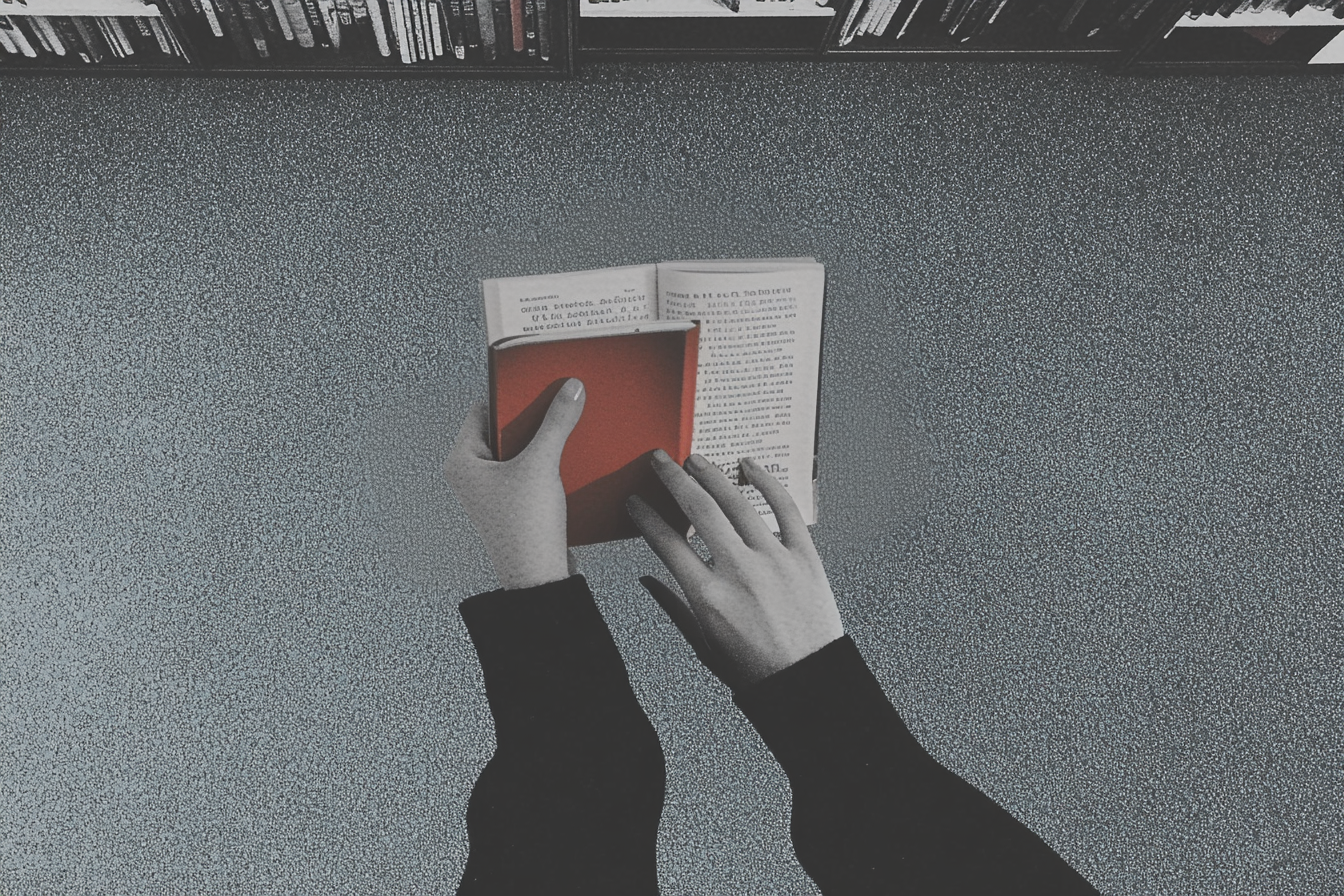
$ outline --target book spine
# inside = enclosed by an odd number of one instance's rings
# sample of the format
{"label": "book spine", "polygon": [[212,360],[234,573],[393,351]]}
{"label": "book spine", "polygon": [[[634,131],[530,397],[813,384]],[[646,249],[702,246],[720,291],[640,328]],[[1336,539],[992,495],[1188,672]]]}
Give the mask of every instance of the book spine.
{"label": "book spine", "polygon": [[411,0],[412,29],[415,36],[415,54],[418,61],[424,61],[433,59],[432,48],[432,39],[429,32],[429,13],[427,0]]}
{"label": "book spine", "polygon": [[264,23],[271,40],[275,42],[286,41],[293,41],[295,36],[287,17],[279,5],[279,0],[253,0],[257,13]]}
{"label": "book spine", "polygon": [[406,22],[406,32],[409,45],[409,51],[412,61],[418,62],[424,59],[420,49],[422,34],[418,18],[418,0],[402,0]]}
{"label": "book spine", "polygon": [[537,9],[537,25],[539,53],[540,57],[543,61],[549,61],[551,57],[551,0],[535,0]]}
{"label": "book spine", "polygon": [[466,48],[466,53],[473,58],[479,57],[481,49],[481,36],[475,0],[459,0],[463,13]]}
{"label": "book spine", "polygon": [[409,45],[409,52],[412,60],[417,62],[423,60],[421,49],[422,32],[418,17],[419,0],[402,0],[406,22],[406,32]]}
{"label": "book spine", "polygon": [[52,25],[58,33],[69,52],[80,57],[85,62],[90,64],[93,60],[83,40],[71,17],[67,16],[51,17]]}
{"label": "book spine", "polygon": [[441,10],[448,25],[448,33],[451,44],[450,50],[453,56],[460,60],[465,58],[465,51],[467,44],[464,9],[462,0],[438,0]]}
{"label": "book spine", "polygon": [[141,21],[150,31],[161,52],[167,56],[174,56],[179,55],[174,42],[163,23],[159,21],[160,17],[147,17]]}
{"label": "book spine", "polygon": [[490,0],[494,25],[496,52],[497,57],[512,51],[513,35],[511,17],[511,0]]}
{"label": "book spine", "polygon": [[250,62],[257,55],[257,51],[243,24],[239,13],[233,4],[233,0],[201,0],[210,3],[215,8],[216,14],[225,32],[237,51],[239,62]]}
{"label": "book spine", "polygon": [[212,35],[217,38],[221,38],[225,37],[225,32],[219,12],[214,5],[213,0],[199,0],[204,15]]}
{"label": "book spine", "polygon": [[266,35],[265,27],[257,15],[253,0],[224,0],[233,4],[242,22],[246,32],[255,47],[258,57],[265,59],[270,58],[270,50]]}
{"label": "book spine", "polygon": [[[42,16],[23,16],[28,27],[28,43],[34,43],[43,50],[55,55],[66,55],[64,54],[56,54],[56,48],[57,44],[51,43],[51,39],[42,23]],[[14,17],[19,20],[19,15]]]}
{"label": "book spine", "polygon": [[493,61],[496,57],[496,42],[492,4],[491,0],[474,0],[474,7],[478,21],[478,28],[481,36],[482,58],[488,62]]}
{"label": "book spine", "polygon": [[32,50],[34,57],[39,57],[44,53],[50,53],[54,52],[47,46],[43,35],[35,28],[30,16],[11,16],[10,20],[17,34],[22,38],[21,48],[25,45]]}
{"label": "book spine", "polygon": [[336,11],[337,19],[343,32],[347,30],[353,30],[354,22],[353,11],[349,0],[334,0]]}
{"label": "book spine", "polygon": [[0,15],[0,48],[2,48],[8,53],[12,55],[24,55],[13,35],[14,29],[7,16]]}
{"label": "book spine", "polygon": [[102,63],[111,52],[99,34],[93,20],[83,16],[73,16],[72,19],[78,32],[94,63]]}
{"label": "book spine", "polygon": [[383,13],[379,0],[364,0],[367,13],[379,53],[385,57],[389,57],[392,51],[388,33],[388,25]]}
{"label": "book spine", "polygon": [[524,39],[527,55],[535,57],[538,53],[536,26],[536,6],[537,0],[524,0]]}
{"label": "book spine", "polygon": [[512,29],[512,51],[519,54],[525,53],[525,29],[523,0],[509,0],[509,13]]}
{"label": "book spine", "polygon": [[279,10],[288,21],[296,42],[303,48],[311,48],[315,46],[314,36],[299,0],[278,0]]}
{"label": "book spine", "polygon": [[388,0],[389,21],[398,54],[403,64],[410,64],[412,60],[410,55],[404,6],[404,0]]}
{"label": "book spine", "polygon": [[329,38],[331,47],[337,50],[341,49],[343,38],[334,0],[316,0],[316,4],[320,14],[322,24]]}
{"label": "book spine", "polygon": [[117,35],[113,32],[107,19],[103,17],[92,17],[101,36],[110,49],[114,58],[124,58],[127,54],[126,48],[120,41]]}
{"label": "book spine", "polygon": [[322,12],[316,0],[298,0],[305,16],[316,45],[321,48],[328,48],[332,46],[330,36],[327,32]]}
{"label": "book spine", "polygon": [[701,325],[697,322],[686,334],[685,350],[682,375],[682,389],[683,401],[681,407],[679,452],[681,457],[688,457],[692,451],[696,385],[698,374],[698,350]]}
{"label": "book spine", "polygon": [[148,23],[140,18],[128,16],[118,17],[122,28],[128,38],[135,51],[143,56],[152,54],[156,51],[170,54],[170,49],[165,51],[163,47],[158,41]]}

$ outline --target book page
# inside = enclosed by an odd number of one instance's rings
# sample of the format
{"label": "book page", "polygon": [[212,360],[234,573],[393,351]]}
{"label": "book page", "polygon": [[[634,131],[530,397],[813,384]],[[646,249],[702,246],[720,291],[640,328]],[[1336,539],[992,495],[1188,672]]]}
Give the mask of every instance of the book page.
{"label": "book page", "polygon": [[[685,267],[658,266],[659,312],[663,319],[699,319],[701,328],[692,450],[721,468],[734,481],[738,481],[739,457],[752,456],[788,489],[808,525],[816,521],[813,480],[824,280],[824,266],[815,263],[747,264],[688,262]],[[744,487],[744,493],[774,531],[780,528],[763,496],[753,487]]]}
{"label": "book page", "polygon": [[485,307],[488,344],[492,345],[501,339],[525,334],[563,331],[580,336],[585,329],[657,319],[657,269],[655,265],[631,266],[543,275],[488,279],[481,281]]}

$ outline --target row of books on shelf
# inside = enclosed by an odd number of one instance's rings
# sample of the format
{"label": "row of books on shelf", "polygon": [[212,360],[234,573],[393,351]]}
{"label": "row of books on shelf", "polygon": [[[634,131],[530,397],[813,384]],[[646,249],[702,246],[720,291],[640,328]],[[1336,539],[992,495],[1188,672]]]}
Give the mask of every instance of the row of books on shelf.
{"label": "row of books on shelf", "polygon": [[855,0],[848,10],[838,36],[838,45],[843,47],[864,36],[881,37],[892,34],[897,41],[909,34],[925,39],[934,32],[956,42],[966,42],[986,34],[1022,26],[1025,21],[1033,34],[1053,33],[1103,41],[1113,37],[1117,43],[1140,22],[1150,22],[1183,13],[1192,18],[1215,16],[1228,17],[1238,13],[1276,10],[1290,16],[1305,10],[1331,11],[1336,18],[1344,18],[1344,0],[861,0],[859,0]]}
{"label": "row of books on shelf", "polygon": [[988,34],[1020,27],[1026,19],[1034,34],[1053,33],[1095,39],[1129,30],[1140,19],[1172,4],[1171,0],[997,0],[855,0],[841,28],[838,43],[842,47],[863,36],[884,37],[891,31],[897,41],[910,33],[925,38],[931,33],[945,34],[948,39],[963,43]]}
{"label": "row of books on shelf", "polygon": [[406,64],[444,59],[481,63],[547,63],[552,56],[552,24],[548,0],[158,0],[0,0],[0,56],[58,57],[94,63],[130,57],[197,63],[203,51],[212,62],[222,59],[244,65],[300,62],[331,54],[385,57]]}
{"label": "row of books on shelf", "polygon": [[1298,14],[1313,11],[1328,12],[1333,19],[1344,19],[1344,0],[1195,0],[1190,5],[1187,15],[1193,18],[1210,17],[1217,16],[1226,19],[1253,13],[1266,14],[1280,13],[1290,17]]}
{"label": "row of books on shelf", "polygon": [[9,55],[37,59],[45,55],[78,58],[87,63],[100,62],[107,58],[124,58],[138,54],[142,56],[152,53],[189,60],[190,55],[176,34],[158,17],[145,16],[125,17],[43,16],[0,16],[0,51]]}

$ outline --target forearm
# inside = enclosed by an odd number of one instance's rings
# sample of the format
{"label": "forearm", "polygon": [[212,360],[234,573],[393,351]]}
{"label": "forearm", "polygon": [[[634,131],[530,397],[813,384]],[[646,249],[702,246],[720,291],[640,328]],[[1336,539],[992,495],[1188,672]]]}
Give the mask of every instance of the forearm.
{"label": "forearm", "polygon": [[496,729],[497,750],[474,788],[466,816],[471,852],[458,894],[527,893],[656,894],[655,841],[664,792],[664,763],[657,737],[631,690],[623,663],[582,576],[532,588],[493,592],[468,599],[460,607],[479,657]]}
{"label": "forearm", "polygon": [[934,761],[910,734],[847,636],[740,694],[736,698],[788,775],[794,795],[792,830],[798,859],[826,896],[857,894],[1095,894],[1095,890],[1034,834],[980,792]]}

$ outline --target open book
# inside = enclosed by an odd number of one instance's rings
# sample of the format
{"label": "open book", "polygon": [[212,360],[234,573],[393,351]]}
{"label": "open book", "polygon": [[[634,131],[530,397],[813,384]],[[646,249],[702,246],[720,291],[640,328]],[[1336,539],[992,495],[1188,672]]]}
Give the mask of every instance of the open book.
{"label": "open book", "polygon": [[786,487],[808,524],[816,522],[816,439],[825,274],[823,265],[810,258],[684,261],[482,281],[490,354],[492,437],[497,459],[507,460],[528,444],[553,396],[569,375],[584,379],[588,392],[584,415],[568,442],[560,471],[570,503],[570,545],[637,535],[625,514],[624,497],[638,491],[676,525],[675,504],[669,514],[665,496],[649,495],[648,453],[660,446],[681,463],[691,453],[700,454],[735,480],[775,532],[779,527],[762,495],[740,475],[739,457],[754,457]]}

